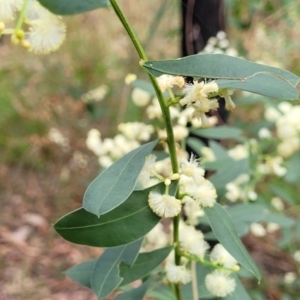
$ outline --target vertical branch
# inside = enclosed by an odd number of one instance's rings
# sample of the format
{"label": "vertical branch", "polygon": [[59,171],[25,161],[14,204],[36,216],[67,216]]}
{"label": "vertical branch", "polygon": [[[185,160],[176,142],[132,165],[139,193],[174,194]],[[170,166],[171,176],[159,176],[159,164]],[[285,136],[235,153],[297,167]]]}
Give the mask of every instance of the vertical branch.
{"label": "vertical branch", "polygon": [[[165,102],[165,100],[157,82],[156,78],[150,74],[148,74],[158,99],[164,120],[165,125],[167,134],[167,141],[169,152],[172,168],[173,173],[178,173],[179,170],[176,152],[176,147],[175,140],[169,108],[168,107]],[[142,46],[137,37],[123,13],[118,4],[116,0],[110,0],[112,6],[115,12],[123,25],[136,49],[139,56],[142,61],[147,61],[147,57]],[[173,232],[173,242],[175,246],[175,261],[176,265],[180,265],[179,240],[179,234],[178,229],[180,217],[181,216],[177,216],[173,218],[174,229]],[[175,294],[177,300],[182,300],[180,285],[175,283]]]}

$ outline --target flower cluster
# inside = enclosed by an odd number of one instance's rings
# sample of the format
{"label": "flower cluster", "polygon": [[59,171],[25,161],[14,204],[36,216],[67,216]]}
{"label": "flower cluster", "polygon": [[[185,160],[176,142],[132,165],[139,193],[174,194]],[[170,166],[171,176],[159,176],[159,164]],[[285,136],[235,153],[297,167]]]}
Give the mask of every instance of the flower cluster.
{"label": "flower cluster", "polygon": [[69,148],[69,139],[64,136],[57,128],[50,128],[48,135],[49,140],[54,143],[58,145],[64,149],[66,149],[65,150]]}
{"label": "flower cluster", "polygon": [[215,37],[210,37],[205,47],[202,52],[204,53],[221,54],[225,54],[231,56],[237,57],[238,53],[236,49],[231,47],[229,41],[225,32],[223,31],[219,31]]}
{"label": "flower cluster", "polygon": [[189,260],[184,257],[181,257],[181,261],[179,265],[176,265],[174,261],[174,250],[170,252],[170,253],[166,260],[165,264],[166,278],[170,283],[185,284],[186,284],[191,281],[192,277],[191,271],[187,265]]}
{"label": "flower cluster", "polygon": [[181,222],[179,228],[179,238],[180,248],[183,253],[193,256],[200,260],[203,260],[207,250],[209,249],[209,244],[204,240],[204,236],[202,232],[198,230],[196,230],[194,226],[189,226],[187,225],[183,222]]}
{"label": "flower cluster", "polygon": [[86,141],[87,148],[93,152],[94,154],[98,156],[99,164],[104,168],[108,167],[115,161],[132,150],[136,148],[140,145],[138,141],[134,140],[130,140],[126,138],[123,134],[119,134],[112,138],[106,138],[102,140],[100,131],[96,129],[91,129],[88,134]]}
{"label": "flower cluster", "polygon": [[279,177],[283,177],[287,172],[287,170],[282,164],[284,163],[284,159],[282,157],[278,156],[273,157],[269,156],[264,157],[264,158],[262,163],[258,164],[257,169],[260,174],[265,175],[275,175]]}
{"label": "flower cluster", "polygon": [[183,91],[184,97],[178,102],[183,106],[191,107],[194,109],[192,117],[196,118],[200,118],[201,121],[204,127],[209,127],[210,125],[208,120],[205,114],[211,110],[216,110],[219,106],[218,100],[215,98],[209,98],[209,94],[218,94],[218,85],[212,81],[207,83],[203,81],[199,82],[195,80],[192,85],[187,85]]}
{"label": "flower cluster", "polygon": [[181,205],[181,201],[177,199],[173,196],[166,194],[159,194],[161,193],[155,191],[151,191],[149,194],[148,202],[150,207],[154,213],[161,217],[165,217],[165,218],[177,216],[180,213],[182,204]]}
{"label": "flower cluster", "polygon": [[223,269],[217,269],[211,273],[206,276],[205,280],[205,284],[208,290],[214,295],[218,297],[225,297],[230,294],[235,290],[236,284],[234,278],[230,277],[231,273],[239,270],[239,267],[235,258],[231,256],[228,252],[221,244],[217,244],[213,249],[210,254],[210,258],[211,262],[225,268]]}
{"label": "flower cluster", "polygon": [[[210,246],[208,244],[204,239],[203,233],[192,226],[188,226],[181,221],[179,228],[179,236],[180,248],[184,256],[180,265],[176,265],[172,262],[173,252],[169,256],[165,267],[167,280],[172,283],[180,283],[185,284],[191,280],[190,270],[186,266],[187,261],[186,256],[194,260],[209,263],[209,262],[205,260],[205,255]],[[221,244],[217,244],[210,253],[210,263],[216,269],[205,277],[205,286],[212,295],[219,297],[225,297],[232,293],[235,289],[236,285],[235,279],[230,275],[234,272],[238,271],[239,267],[236,261]]]}
{"label": "flower cluster", "polygon": [[[192,84],[186,84],[182,76],[173,76],[164,74],[158,77],[157,81],[161,91],[168,91],[170,95],[171,100],[186,108],[182,110],[174,105],[170,106],[170,112],[172,119],[176,119],[178,123],[181,127],[185,127],[190,121],[194,127],[209,127],[215,124],[214,120],[211,122],[206,115],[210,110],[216,110],[219,106],[218,99],[215,97],[219,95],[224,97],[226,109],[231,110],[235,108],[235,105],[230,97],[234,91],[226,89],[219,90],[217,83],[213,81],[208,81],[194,80]],[[153,99],[152,103],[146,109],[149,119],[160,118],[163,116],[157,99]],[[179,98],[182,98],[178,101],[174,97],[172,89],[176,85],[181,91]],[[141,102],[147,105],[150,101],[140,101],[134,100],[135,103]],[[146,95],[141,95],[144,100]]]}
{"label": "flower cluster", "polygon": [[212,207],[216,201],[217,195],[216,190],[212,183],[208,180],[204,178],[204,169],[200,167],[198,161],[193,154],[189,160],[183,158],[180,165],[181,169],[181,174],[179,184],[180,188],[180,192],[183,196],[184,202],[193,201],[199,206],[204,207]]}
{"label": "flower cluster", "polygon": [[191,272],[187,269],[185,265],[175,265],[174,263],[168,262],[166,264],[165,270],[166,268],[166,276],[168,281],[174,283],[178,283],[185,284],[191,281]]}
{"label": "flower cluster", "polygon": [[150,251],[155,250],[164,247],[168,245],[170,241],[170,239],[169,235],[165,232],[164,227],[161,223],[158,223],[145,237],[145,242],[143,245],[141,253],[142,252]]}
{"label": "flower cluster", "polygon": [[239,200],[243,201],[250,200],[254,201],[257,199],[257,195],[253,189],[249,184],[249,182],[250,178],[248,174],[241,174],[233,181],[225,185],[226,191],[226,197],[229,201],[234,202],[238,201]]}
{"label": "flower cluster", "polygon": [[263,237],[267,235],[267,233],[272,233],[280,229],[280,226],[278,224],[271,222],[263,224],[254,222],[250,226],[250,231],[254,236],[259,237]]}
{"label": "flower cluster", "polygon": [[228,151],[228,155],[233,159],[237,161],[240,160],[247,158],[249,155],[249,149],[248,144],[239,144],[229,150]]}
{"label": "flower cluster", "polygon": [[210,260],[214,263],[222,266],[229,269],[232,269],[237,267],[237,262],[235,258],[231,256],[227,250],[221,244],[217,244],[213,249],[210,254]]}
{"label": "flower cluster", "polygon": [[173,86],[179,86],[177,87],[182,88],[185,86],[185,82],[183,77],[179,76],[173,76],[164,74],[157,78],[158,83],[160,88],[162,92],[164,92],[169,89],[173,88]]}
{"label": "flower cluster", "polygon": [[141,171],[137,181],[145,188],[152,186],[157,183],[164,181],[167,187],[172,182],[170,181],[179,179],[179,195],[181,200],[167,194],[169,193],[161,194],[154,190],[150,192],[148,201],[151,208],[156,214],[162,217],[173,217],[179,214],[182,208],[182,204],[184,204],[184,208],[189,224],[196,224],[199,216],[203,215],[202,207],[212,207],[216,201],[217,196],[216,189],[210,181],[204,178],[204,169],[200,167],[197,160],[193,154],[189,160],[183,158],[181,159],[180,170],[179,174],[171,174],[173,173],[166,174],[167,179],[159,173],[157,164],[160,164],[164,170],[169,169],[169,159],[158,162],[157,163],[155,155],[149,155],[146,159],[143,169]]}
{"label": "flower cluster", "polygon": [[226,271],[222,270],[216,270],[206,276],[205,281],[205,285],[208,290],[214,295],[218,297],[225,297],[230,294],[235,290],[236,284],[235,280],[234,279],[230,277],[230,273]]}
{"label": "flower cluster", "polygon": [[300,107],[299,105],[295,106],[287,102],[283,102],[278,105],[278,107],[280,114],[276,121],[276,132],[278,139],[279,137],[280,142],[277,148],[278,153],[284,158],[288,158],[298,150],[300,149],[300,126],[299,121]]}
{"label": "flower cluster", "polygon": [[143,123],[137,122],[130,122],[126,123],[122,123],[118,125],[118,129],[124,136],[130,140],[135,140],[140,142],[144,142],[149,140],[151,136],[152,133],[154,133],[154,129],[152,125],[147,125]]}
{"label": "flower cluster", "polygon": [[[39,4],[38,0],[2,0],[0,3],[0,34],[7,34],[11,35],[11,40],[13,44],[17,45],[19,44],[30,51],[36,54],[47,54],[58,49],[61,45],[65,38],[66,28],[60,17],[55,15]],[[24,23],[29,30],[24,31],[22,27]],[[18,19],[16,25],[13,23],[16,18]]]}
{"label": "flower cluster", "polygon": [[103,84],[98,87],[87,92],[82,95],[81,96],[81,100],[85,103],[90,103],[99,102],[103,100],[107,95],[109,91],[109,87],[108,86]]}

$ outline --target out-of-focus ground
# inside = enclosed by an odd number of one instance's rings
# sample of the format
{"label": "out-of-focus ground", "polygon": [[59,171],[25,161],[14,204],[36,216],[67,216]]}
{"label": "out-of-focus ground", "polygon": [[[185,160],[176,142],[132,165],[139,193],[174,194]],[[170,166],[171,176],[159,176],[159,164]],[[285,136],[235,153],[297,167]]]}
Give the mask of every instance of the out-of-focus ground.
{"label": "out-of-focus ground", "polygon": [[[98,128],[104,136],[115,133],[117,123],[121,121],[125,113],[130,88],[124,84],[124,77],[129,73],[141,73],[137,56],[117,18],[111,10],[98,10],[78,16],[63,18],[67,24],[67,40],[57,52],[46,56],[36,56],[10,44],[9,39],[2,39],[0,45],[0,167],[0,197],[1,201],[0,222],[0,300],[39,300],[96,299],[91,292],[68,279],[62,272],[69,267],[89,258],[99,256],[101,249],[75,245],[65,241],[55,233],[52,224],[60,217],[71,210],[80,207],[84,192],[88,184],[99,173],[99,165],[95,156],[86,149],[85,141],[88,130],[92,128]],[[155,36],[147,47],[153,58],[178,56],[178,41],[179,19],[177,7],[170,2],[170,11],[166,12]],[[149,27],[159,6],[159,1],[135,1],[126,3],[125,11],[143,42],[150,33]],[[96,106],[94,113],[90,113],[86,105],[81,100],[81,95],[103,84],[109,87],[109,96]],[[58,129],[63,135],[64,139],[60,145],[52,142],[49,138],[49,132]]]}
{"label": "out-of-focus ground", "polygon": [[[70,244],[57,235],[51,225],[61,216],[73,209],[80,207],[84,192],[88,184],[98,174],[99,166],[96,157],[86,149],[85,140],[88,129],[98,128],[104,136],[115,133],[116,125],[124,119],[130,88],[123,83],[127,73],[138,73],[146,79],[138,64],[138,58],[118,20],[112,11],[99,10],[79,16],[64,18],[68,28],[67,39],[59,51],[47,56],[35,56],[18,47],[12,46],[9,39],[3,38],[0,42],[0,201],[0,300],[41,300],[96,299],[88,290],[81,287],[64,276],[63,271],[73,265],[100,254],[103,250]],[[243,49],[250,59],[265,59],[268,64],[275,57],[282,66],[299,73],[299,67],[295,62],[300,60],[300,53],[295,47],[296,28],[292,27],[288,30],[286,24],[281,22],[282,15],[269,17],[268,23],[262,25],[272,28],[268,37],[258,25],[260,20],[265,20],[269,16],[257,14],[255,22],[245,31],[237,30],[233,20],[228,22],[231,40],[240,43],[244,40]],[[168,0],[170,5],[148,46],[149,58],[170,58],[179,56],[179,32],[180,24],[178,8],[174,1]],[[124,9],[142,41],[146,40],[149,35],[149,27],[160,5],[160,0],[146,1],[123,1]],[[108,85],[110,92],[102,102],[96,104],[93,113],[79,97],[84,93],[102,84]],[[57,128],[65,138],[57,145],[49,139],[49,133]],[[255,259],[264,262],[261,249],[272,246],[260,240],[260,247],[253,250]],[[242,14],[245,22],[249,22],[246,12]],[[272,38],[270,43],[265,38]]]}

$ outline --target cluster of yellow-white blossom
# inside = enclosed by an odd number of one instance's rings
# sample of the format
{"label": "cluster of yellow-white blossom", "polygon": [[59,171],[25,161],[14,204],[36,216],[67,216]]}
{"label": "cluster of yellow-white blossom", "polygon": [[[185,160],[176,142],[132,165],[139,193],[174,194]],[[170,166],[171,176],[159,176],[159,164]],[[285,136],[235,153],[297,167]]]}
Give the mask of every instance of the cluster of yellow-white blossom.
{"label": "cluster of yellow-white blossom", "polygon": [[206,114],[211,110],[216,110],[219,106],[218,99],[214,97],[221,95],[225,100],[225,106],[227,110],[231,110],[235,108],[235,105],[230,97],[234,91],[227,89],[220,91],[216,82],[212,81],[204,81],[194,80],[192,84],[183,84],[179,81],[178,76],[163,75],[158,78],[158,83],[162,91],[166,89],[171,89],[175,85],[179,86],[182,90],[182,95],[184,95],[179,102],[181,106],[193,108],[192,118],[196,118],[200,119],[203,127],[207,127],[211,126],[207,118]]}
{"label": "cluster of yellow-white blossom", "polygon": [[163,227],[162,223],[158,223],[145,237],[145,241],[142,247],[140,252],[151,251],[162,248],[170,244],[170,236],[164,229],[164,225]]}
{"label": "cluster of yellow-white blossom", "polygon": [[275,122],[276,128],[276,135],[280,141],[277,148],[278,154],[285,159],[291,156],[300,149],[300,127],[299,120],[300,110],[300,106],[298,105],[293,106],[290,102],[281,102],[277,108],[271,107],[267,108],[265,112],[265,116],[268,121]]}
{"label": "cluster of yellow-white blossom", "polygon": [[[230,275],[240,269],[234,257],[230,255],[228,251],[220,244],[215,245],[208,256],[209,245],[204,239],[202,231],[196,230],[194,226],[190,226],[181,221],[180,220],[179,229],[179,244],[182,255],[180,264],[176,265],[174,261],[174,251],[172,251],[166,260],[165,265],[166,278],[170,283],[185,284],[191,281],[192,277],[191,266],[189,262],[191,257],[196,261],[200,261],[209,263],[216,269],[205,276],[205,282],[206,287],[211,294],[220,297],[225,297],[230,294],[235,290],[236,284],[235,279]],[[146,235],[146,242],[142,250],[153,250],[167,245],[169,241],[168,236],[160,222],[153,230]]]}
{"label": "cluster of yellow-white blossom", "polygon": [[[88,148],[98,156],[101,167],[108,167],[115,161],[125,154],[137,147],[143,142],[148,142],[153,134],[164,140],[167,138],[165,129],[139,122],[121,123],[118,127],[120,134],[113,138],[106,138],[102,140],[100,131],[93,129],[89,131],[86,143]],[[215,121],[213,117],[209,118],[209,124],[204,112],[199,118],[194,118],[193,113],[196,107],[200,107],[199,103],[206,101],[215,101],[209,100],[208,95],[212,85],[216,91],[216,83],[195,82],[195,87],[199,92],[200,98],[195,100],[198,104],[185,105],[188,106],[183,110],[178,106],[169,106],[170,113],[173,124],[173,129],[176,142],[180,143],[188,136],[189,132],[186,126],[190,123],[195,127],[212,125]],[[134,103],[140,107],[144,107],[150,120],[156,119],[160,121],[162,118],[162,112],[158,100],[149,93],[139,88],[135,88],[132,93],[131,97]],[[185,84],[184,78],[179,76],[163,75],[157,78],[162,91],[170,91],[173,87],[184,88]],[[164,162],[159,162],[155,165],[161,165],[160,169],[167,170],[166,165],[171,164],[168,160]],[[136,75],[130,74],[125,79],[126,83],[129,83],[136,79]],[[195,94],[195,92],[187,92],[192,87],[186,87],[183,98],[188,97],[189,93]],[[82,96],[85,102],[90,101],[90,92]],[[102,88],[101,90],[101,98],[102,96]]]}
{"label": "cluster of yellow-white blossom", "polygon": [[64,40],[66,33],[66,27],[59,16],[55,15],[39,4],[38,0],[0,0],[0,35],[10,35],[12,43],[15,45],[20,45],[32,52],[38,54],[46,54],[58,49]]}
{"label": "cluster of yellow-white blossom", "polygon": [[196,230],[194,226],[191,226],[187,225],[182,221],[180,222],[179,231],[179,238],[180,248],[183,253],[193,256],[201,260],[203,260],[206,253],[209,248],[210,248],[208,243],[204,240],[204,235],[200,230]]}
{"label": "cluster of yellow-white blossom", "polygon": [[205,284],[208,290],[214,295],[218,297],[225,297],[230,294],[235,290],[236,284],[235,279],[229,275],[233,274],[231,273],[239,270],[239,265],[238,267],[237,262],[235,259],[221,244],[217,244],[213,249],[210,254],[210,258],[211,262],[218,265],[223,267],[227,269],[217,269],[211,273],[206,276],[205,280]]}
{"label": "cluster of yellow-white blossom", "polygon": [[221,54],[225,54],[231,56],[237,57],[238,55],[238,51],[234,48],[230,46],[230,43],[225,32],[223,31],[219,31],[215,37],[210,37],[206,45],[202,51],[200,52],[204,53]]}
{"label": "cluster of yellow-white blossom", "polygon": [[273,155],[265,154],[262,162],[258,164],[257,169],[260,174],[265,175],[275,175],[281,177],[285,176],[287,172],[284,162],[300,149],[300,127],[299,123],[300,105],[293,105],[288,102],[282,102],[276,107],[270,106],[265,109],[264,116],[266,120],[275,124],[275,131],[271,132],[268,128],[263,128],[259,131],[258,135],[260,139],[269,139],[273,137],[277,144],[277,150]]}
{"label": "cluster of yellow-white blossom", "polygon": [[238,200],[245,201],[249,200],[254,201],[257,199],[257,195],[253,188],[248,185],[250,178],[251,177],[247,174],[240,174],[236,179],[230,182],[225,186],[226,190],[227,191],[225,195],[228,200],[232,202],[237,202]]}
{"label": "cluster of yellow-white blossom", "polygon": [[138,182],[145,188],[153,185],[159,182],[164,181],[167,187],[172,182],[170,181],[179,179],[179,199],[176,198],[168,194],[168,187],[166,190],[167,192],[162,194],[154,189],[149,195],[148,202],[151,209],[158,215],[165,218],[172,217],[179,215],[184,205],[186,215],[189,223],[197,223],[197,218],[203,214],[201,207],[211,207],[215,204],[217,196],[216,189],[210,181],[204,178],[204,169],[200,167],[197,159],[192,155],[190,159],[182,158],[180,164],[179,174],[170,174],[165,178],[158,173],[156,166],[156,159],[154,155],[151,155],[146,158],[145,164],[138,178]]}
{"label": "cluster of yellow-white blossom", "polygon": [[[215,96],[222,96],[225,100],[225,105],[226,109],[231,110],[236,107],[231,98],[233,91],[228,89],[219,90],[217,83],[213,81],[208,81],[194,80],[192,84],[187,84],[182,76],[174,76],[165,74],[157,77],[157,82],[162,92],[168,92],[172,101],[174,101],[174,97],[173,90],[177,90],[180,100],[176,102],[185,107],[184,111],[175,103],[169,106],[171,117],[173,121],[177,122],[177,128],[174,130],[176,138],[176,132],[182,130],[189,122],[195,127],[208,127],[216,124],[212,117],[210,121],[206,114],[211,110],[216,110],[219,106],[218,100]],[[147,106],[146,111],[149,119],[162,119],[162,113],[158,100],[154,98],[146,91],[139,88],[135,88],[132,93],[132,99],[135,104],[140,107]],[[130,73],[125,80],[128,84],[137,79]]]}
{"label": "cluster of yellow-white blossom", "polygon": [[188,261],[189,260],[184,257],[181,258],[181,262],[179,266],[174,263],[174,251],[172,251],[169,255],[166,260],[165,267],[166,275],[166,279],[171,283],[182,284],[186,284],[191,281],[192,277],[191,271],[187,265]]}
{"label": "cluster of yellow-white blossom", "polygon": [[[189,264],[188,265],[189,260],[185,257],[192,257],[196,260],[203,261],[207,258],[205,255],[209,247],[208,243],[204,240],[204,236],[202,232],[194,228],[194,226],[188,226],[181,221],[179,229],[179,237],[180,249],[183,254],[180,265],[176,265],[174,262],[174,253],[171,253],[167,259],[166,265],[165,267],[167,280],[172,283],[178,283],[185,284],[191,281],[192,276]],[[231,274],[239,270],[237,262],[221,244],[217,244],[212,250],[209,257],[211,265],[215,267],[214,271],[206,275],[205,280],[205,286],[212,295],[219,297],[225,297],[235,291],[236,283]]]}
{"label": "cluster of yellow-white blossom", "polygon": [[117,134],[114,138],[108,138],[102,139],[100,130],[95,129],[91,129],[88,134],[86,141],[86,145],[88,149],[92,151],[98,158],[99,164],[104,168],[108,167],[115,161],[124,155],[136,148],[140,146],[140,143],[136,140],[132,140],[128,139],[125,135],[121,134]]}

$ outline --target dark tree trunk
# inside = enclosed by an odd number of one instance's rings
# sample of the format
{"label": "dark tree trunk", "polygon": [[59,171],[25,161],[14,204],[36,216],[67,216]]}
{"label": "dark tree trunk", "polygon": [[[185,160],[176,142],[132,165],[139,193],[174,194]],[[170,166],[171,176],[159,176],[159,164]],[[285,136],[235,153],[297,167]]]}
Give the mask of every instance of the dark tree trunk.
{"label": "dark tree trunk", "polygon": [[182,10],[182,34],[181,51],[183,56],[186,56],[198,53],[200,51],[204,48],[209,38],[216,35],[220,31],[225,31],[225,20],[224,5],[223,0],[182,0],[181,2]]}
{"label": "dark tree trunk", "polygon": [[[223,0],[182,0],[181,3],[182,27],[182,33],[181,48],[182,56],[186,56],[195,54],[201,51],[205,46],[209,38],[215,36],[220,31],[225,31],[225,9]],[[225,111],[225,106],[224,99],[219,99],[220,106],[218,110],[210,112],[208,115],[213,115],[217,117],[219,125],[226,123],[227,117],[227,111]],[[187,82],[191,82],[193,78],[187,78]],[[207,143],[207,139],[202,139],[203,142]],[[186,149],[190,153],[191,149]]]}

